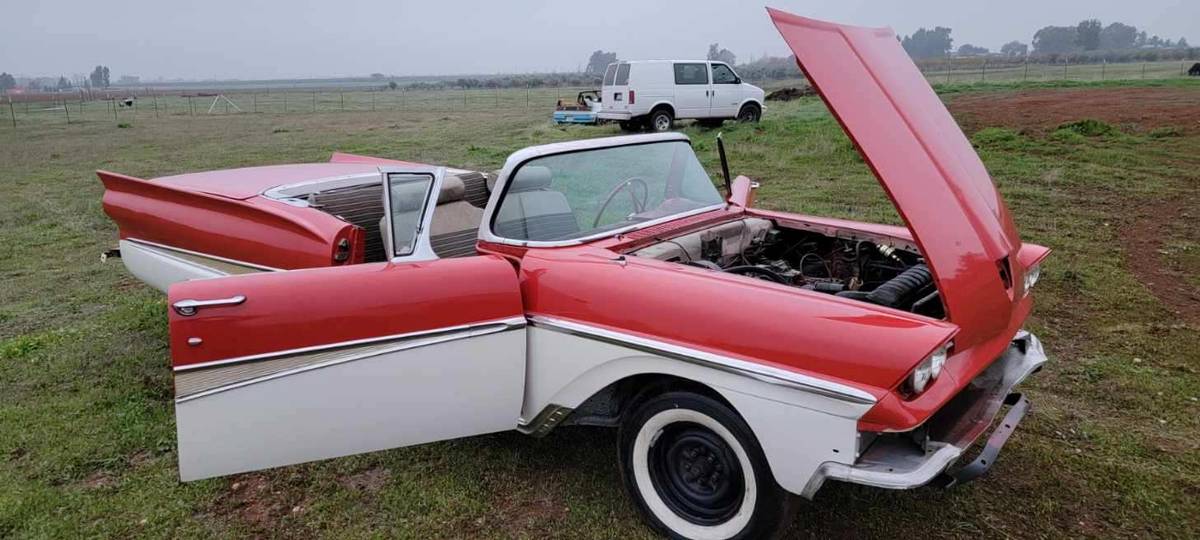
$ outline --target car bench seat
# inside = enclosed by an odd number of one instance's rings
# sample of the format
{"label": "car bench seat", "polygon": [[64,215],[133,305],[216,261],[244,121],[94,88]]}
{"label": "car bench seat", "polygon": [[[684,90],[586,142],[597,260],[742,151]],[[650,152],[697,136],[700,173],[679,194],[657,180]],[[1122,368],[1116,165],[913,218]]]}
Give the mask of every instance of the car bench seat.
{"label": "car bench seat", "polygon": [[517,240],[550,241],[568,238],[580,231],[576,218],[567,199],[561,192],[550,189],[552,174],[549,168],[541,166],[527,166],[520,169],[507,192],[497,214],[494,231],[498,236]]}
{"label": "car bench seat", "polygon": [[[435,254],[442,258],[449,258],[475,255],[475,245],[479,227],[483,216],[483,210],[466,201],[466,187],[464,181],[457,176],[445,176],[438,197],[438,201],[432,217],[431,230],[431,243]],[[393,224],[396,231],[412,231],[421,212],[420,202],[405,201],[393,199]],[[386,233],[386,216],[380,220],[380,230],[384,232],[385,245],[389,243]]]}

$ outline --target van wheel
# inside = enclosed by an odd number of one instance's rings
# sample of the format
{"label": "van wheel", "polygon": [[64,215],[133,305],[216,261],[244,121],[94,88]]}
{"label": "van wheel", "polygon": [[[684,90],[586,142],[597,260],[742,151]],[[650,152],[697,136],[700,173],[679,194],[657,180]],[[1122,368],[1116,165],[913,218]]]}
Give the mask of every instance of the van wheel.
{"label": "van wheel", "polygon": [[748,103],[741,108],[737,116],[737,121],[745,123],[756,123],[760,121],[761,117],[761,110],[759,106],[752,103]]}
{"label": "van wheel", "polygon": [[689,392],[669,392],[648,400],[626,415],[620,427],[619,460],[624,486],[644,519],[657,533],[674,538],[740,539],[775,537],[789,521],[792,497],[776,483],[760,447],[748,425],[729,407],[709,397]]}
{"label": "van wheel", "polygon": [[660,109],[651,113],[649,120],[649,124],[651,131],[658,132],[665,132],[670,131],[673,127],[673,114],[667,109]]}

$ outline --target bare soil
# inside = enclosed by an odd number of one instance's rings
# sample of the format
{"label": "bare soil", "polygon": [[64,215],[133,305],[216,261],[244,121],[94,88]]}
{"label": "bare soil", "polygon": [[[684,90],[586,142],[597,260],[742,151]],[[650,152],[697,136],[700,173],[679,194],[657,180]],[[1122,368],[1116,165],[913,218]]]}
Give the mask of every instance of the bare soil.
{"label": "bare soil", "polygon": [[1038,89],[1013,92],[981,92],[955,96],[949,102],[949,108],[965,130],[972,133],[984,127],[1006,127],[1025,132],[1042,133],[1053,130],[1062,124],[1088,118],[1100,120],[1127,131],[1142,132],[1171,126],[1183,132],[1200,133],[1200,91],[1188,88],[1149,88]]}
{"label": "bare soil", "polygon": [[1161,302],[1171,310],[1183,321],[1200,323],[1200,290],[1187,280],[1186,269],[1176,268],[1167,261],[1167,241],[1172,238],[1200,238],[1200,228],[1196,221],[1197,215],[1193,214],[1195,205],[1190,197],[1181,197],[1144,206],[1136,210],[1136,217],[1120,230],[1120,241],[1128,257],[1127,261],[1132,271]]}

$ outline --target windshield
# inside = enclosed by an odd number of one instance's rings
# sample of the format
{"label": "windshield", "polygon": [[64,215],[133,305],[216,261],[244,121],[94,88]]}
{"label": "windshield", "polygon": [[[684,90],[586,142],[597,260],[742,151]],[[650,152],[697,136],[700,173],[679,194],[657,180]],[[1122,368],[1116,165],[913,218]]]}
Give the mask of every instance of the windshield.
{"label": "windshield", "polygon": [[530,241],[558,241],[580,238],[723,203],[722,198],[696,157],[689,144],[683,141],[664,142],[587,150],[541,157],[530,160],[517,169],[500,202],[493,223],[493,233],[502,238]]}

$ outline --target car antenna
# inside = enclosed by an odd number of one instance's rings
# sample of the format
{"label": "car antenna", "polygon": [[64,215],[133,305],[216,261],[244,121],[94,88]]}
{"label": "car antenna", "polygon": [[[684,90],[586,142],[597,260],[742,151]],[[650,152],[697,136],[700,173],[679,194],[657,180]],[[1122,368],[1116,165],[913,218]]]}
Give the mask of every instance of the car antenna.
{"label": "car antenna", "polygon": [[718,133],[716,139],[723,177],[728,197],[732,197],[732,186],[726,153],[724,147],[722,133]]}

